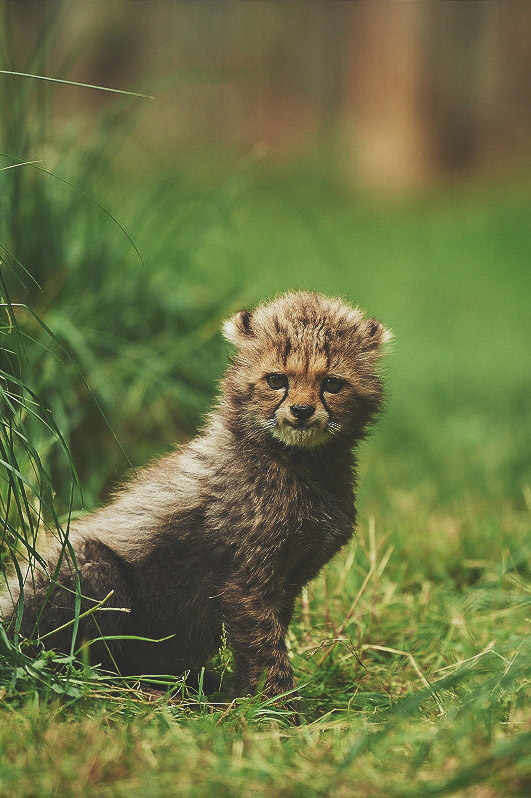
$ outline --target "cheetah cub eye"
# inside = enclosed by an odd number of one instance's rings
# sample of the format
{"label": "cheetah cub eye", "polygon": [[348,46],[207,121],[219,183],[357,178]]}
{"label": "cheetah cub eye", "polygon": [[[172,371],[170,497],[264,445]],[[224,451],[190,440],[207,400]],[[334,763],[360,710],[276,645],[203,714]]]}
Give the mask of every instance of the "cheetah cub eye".
{"label": "cheetah cub eye", "polygon": [[343,387],[345,383],[341,378],[335,377],[328,377],[323,380],[322,385],[322,390],[325,392],[335,394],[339,392]]}
{"label": "cheetah cub eye", "polygon": [[277,373],[270,373],[266,375],[266,380],[268,384],[271,388],[275,390],[279,390],[288,387],[288,379],[285,374]]}

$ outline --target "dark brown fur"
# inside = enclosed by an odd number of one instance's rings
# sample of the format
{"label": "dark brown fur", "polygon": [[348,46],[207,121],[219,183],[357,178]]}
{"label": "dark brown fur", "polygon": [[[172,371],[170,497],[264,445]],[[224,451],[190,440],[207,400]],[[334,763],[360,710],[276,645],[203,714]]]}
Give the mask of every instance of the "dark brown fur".
{"label": "dark brown fur", "polygon": [[[243,311],[225,324],[225,334],[237,347],[236,356],[223,381],[219,402],[201,435],[180,450],[147,467],[117,494],[113,502],[75,525],[69,537],[76,556],[85,610],[114,590],[106,607],[127,608],[130,612],[100,611],[80,623],[76,645],[102,635],[137,635],[156,639],[174,635],[165,642],[110,641],[91,644],[92,659],[125,674],[178,673],[204,666],[220,645],[223,623],[236,660],[236,694],[253,693],[265,672],[265,695],[275,696],[295,687],[284,639],[299,591],[351,537],[355,520],[354,496],[355,464],[353,450],[380,408],[383,390],[375,369],[381,343],[389,336],[380,324],[340,301],[303,292],[286,295],[251,312]],[[37,571],[35,588],[26,582],[23,632],[29,636],[36,624],[43,635],[73,618],[75,584],[71,557],[65,556],[56,586],[44,607],[42,602],[49,587],[48,577]],[[64,651],[70,649],[71,627],[50,636],[45,643]],[[17,583],[10,581],[10,595],[3,596],[0,613],[8,619],[18,596]],[[311,420],[298,423],[290,409],[294,405],[316,407]],[[288,375],[289,388],[272,390],[265,377],[271,373]],[[322,380],[331,375],[345,380],[339,393],[326,393]],[[53,572],[59,555],[58,546],[47,555],[48,569]]]}

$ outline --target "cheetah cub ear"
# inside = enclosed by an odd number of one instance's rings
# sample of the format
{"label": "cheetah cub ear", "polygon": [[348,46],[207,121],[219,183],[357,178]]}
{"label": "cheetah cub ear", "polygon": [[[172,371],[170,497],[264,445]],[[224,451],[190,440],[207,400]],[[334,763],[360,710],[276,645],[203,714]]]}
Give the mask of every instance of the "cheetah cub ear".
{"label": "cheetah cub ear", "polygon": [[246,310],[242,310],[223,323],[222,330],[224,337],[231,343],[238,345],[242,343],[245,339],[251,338],[254,334],[251,325],[252,313]]}
{"label": "cheetah cub ear", "polygon": [[365,344],[365,348],[368,350],[376,350],[380,348],[380,346],[392,340],[393,336],[392,331],[385,328],[378,320],[372,318],[366,321]]}

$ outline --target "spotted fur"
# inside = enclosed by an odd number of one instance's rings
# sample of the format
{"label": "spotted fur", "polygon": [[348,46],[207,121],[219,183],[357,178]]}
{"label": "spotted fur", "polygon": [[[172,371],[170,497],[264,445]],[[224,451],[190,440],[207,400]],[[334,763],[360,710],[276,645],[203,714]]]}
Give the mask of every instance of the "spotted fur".
{"label": "spotted fur", "polygon": [[[382,404],[382,387],[376,363],[389,334],[380,323],[341,301],[308,292],[286,294],[251,311],[243,310],[225,323],[224,334],[237,350],[222,382],[219,400],[200,435],[184,447],[145,468],[118,492],[111,503],[75,524],[70,534],[83,594],[82,612],[114,591],[106,606],[129,611],[100,611],[80,622],[76,644],[107,635],[135,635],[155,639],[173,636],[164,642],[102,641],[91,643],[92,660],[125,674],[176,673],[203,667],[220,645],[223,623],[236,660],[235,690],[239,695],[254,691],[262,678],[266,695],[274,696],[295,687],[284,639],[298,593],[352,536],[354,523],[355,445],[364,436]],[[66,554],[59,565],[57,583],[45,603],[50,578],[37,570],[34,582],[26,581],[23,632],[30,637],[36,626],[42,635],[66,623],[73,615],[75,584],[72,556]],[[0,615],[8,619],[18,598],[18,584],[12,580],[0,604]],[[71,627],[46,637],[46,644],[64,650],[70,649]],[[57,568],[59,553],[57,546],[46,554],[49,573]],[[342,382],[339,392],[326,392],[323,381],[331,376]],[[312,408],[311,417],[302,420],[295,418],[293,407]],[[288,382],[281,390],[267,384],[270,373]]]}

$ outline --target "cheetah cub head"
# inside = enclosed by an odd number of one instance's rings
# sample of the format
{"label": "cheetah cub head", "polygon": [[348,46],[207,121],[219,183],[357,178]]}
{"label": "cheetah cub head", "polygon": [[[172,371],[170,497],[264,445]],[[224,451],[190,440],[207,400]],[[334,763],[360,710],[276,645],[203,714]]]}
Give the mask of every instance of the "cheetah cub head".
{"label": "cheetah cub head", "polygon": [[237,353],[224,381],[224,396],[232,410],[232,419],[247,433],[259,430],[269,434],[288,447],[316,447],[340,440],[350,444],[363,437],[366,427],[378,412],[383,399],[382,386],[376,367],[382,345],[391,338],[391,333],[374,319],[367,319],[360,309],[350,306],[339,299],[306,292],[292,292],[260,306],[252,312],[243,309],[223,325],[224,336],[237,347]]}

